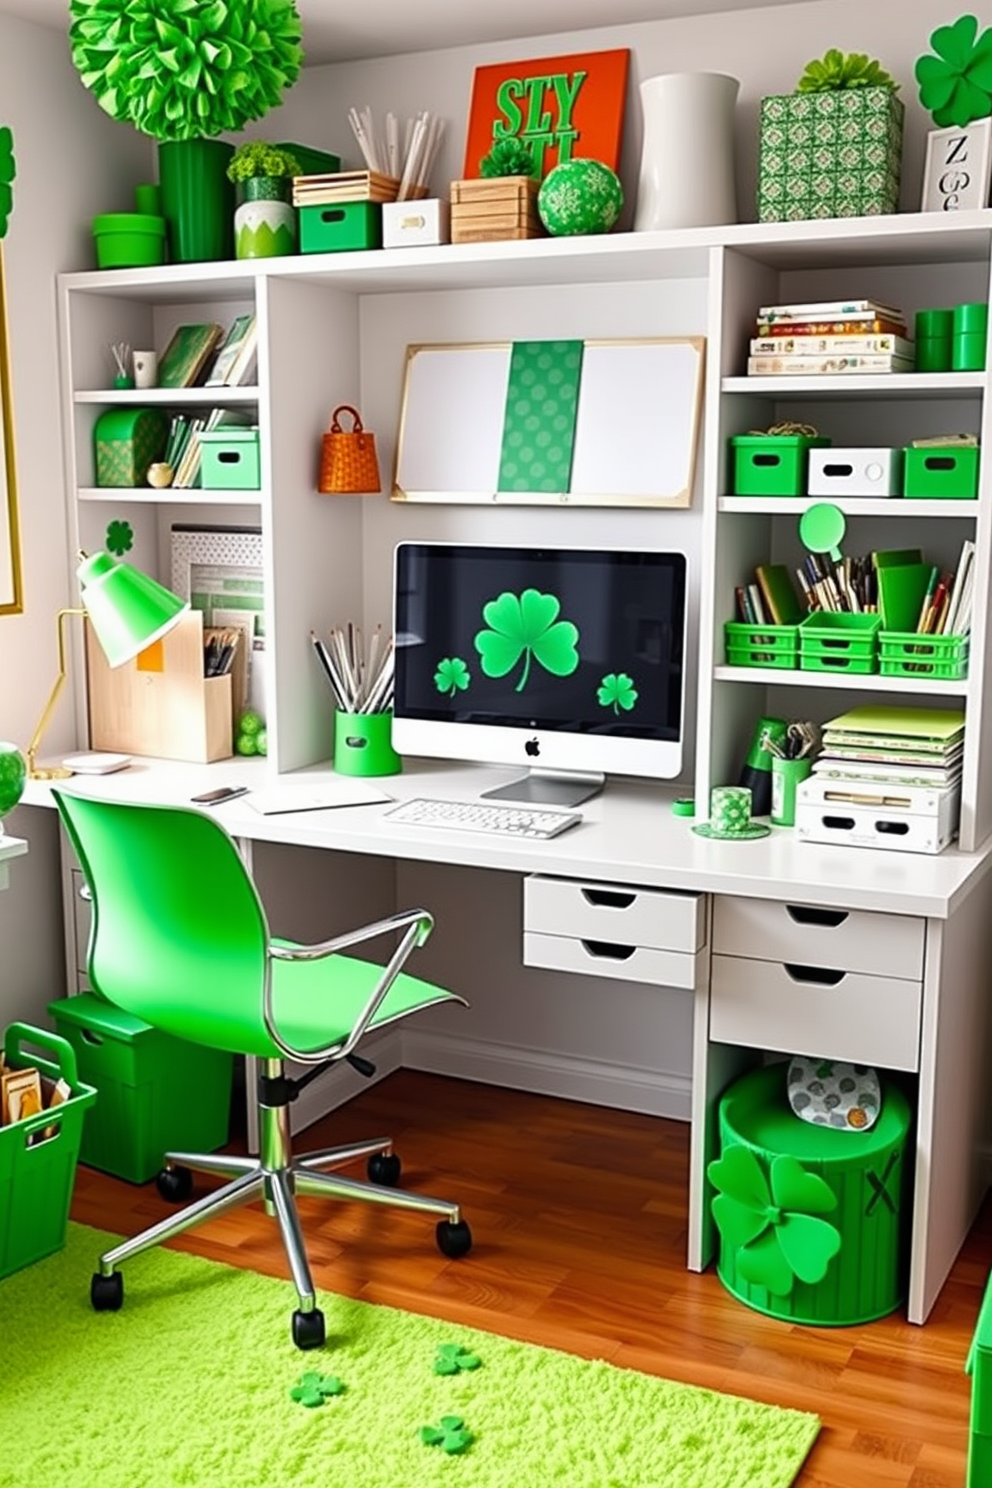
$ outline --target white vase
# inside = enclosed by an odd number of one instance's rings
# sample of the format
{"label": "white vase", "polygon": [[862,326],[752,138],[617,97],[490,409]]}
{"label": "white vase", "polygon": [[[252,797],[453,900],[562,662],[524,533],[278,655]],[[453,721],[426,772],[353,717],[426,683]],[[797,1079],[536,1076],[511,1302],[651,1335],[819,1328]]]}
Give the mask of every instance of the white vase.
{"label": "white vase", "polygon": [[671,73],[645,79],[640,85],[643,116],[643,138],[634,227],[641,230],[712,225],[737,221],[736,191],[734,165],[734,112],[740,81],[722,73]]}

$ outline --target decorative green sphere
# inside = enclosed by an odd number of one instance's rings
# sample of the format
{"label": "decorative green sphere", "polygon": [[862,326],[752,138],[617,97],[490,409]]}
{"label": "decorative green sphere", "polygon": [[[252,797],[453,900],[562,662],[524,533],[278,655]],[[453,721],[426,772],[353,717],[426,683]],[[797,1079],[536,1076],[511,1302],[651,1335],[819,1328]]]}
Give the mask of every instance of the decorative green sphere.
{"label": "decorative green sphere", "polygon": [[609,231],[619,217],[623,204],[623,189],[617,174],[602,162],[589,159],[576,159],[556,165],[544,179],[539,190],[537,204],[540,218],[551,235],[593,234]]}
{"label": "decorative green sphere", "polygon": [[14,744],[0,741],[0,819],[17,804],[23,793],[26,777],[26,760]]}

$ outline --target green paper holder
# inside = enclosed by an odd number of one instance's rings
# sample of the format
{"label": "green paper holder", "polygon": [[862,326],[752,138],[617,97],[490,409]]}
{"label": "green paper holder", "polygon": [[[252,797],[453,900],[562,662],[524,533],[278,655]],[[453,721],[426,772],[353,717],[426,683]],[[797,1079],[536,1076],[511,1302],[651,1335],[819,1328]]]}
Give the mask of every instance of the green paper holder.
{"label": "green paper holder", "polygon": [[338,711],[335,716],[335,728],[333,761],[335,772],[352,776],[382,776],[400,773],[402,768],[401,758],[392,747],[391,738],[392,713],[346,713]]}

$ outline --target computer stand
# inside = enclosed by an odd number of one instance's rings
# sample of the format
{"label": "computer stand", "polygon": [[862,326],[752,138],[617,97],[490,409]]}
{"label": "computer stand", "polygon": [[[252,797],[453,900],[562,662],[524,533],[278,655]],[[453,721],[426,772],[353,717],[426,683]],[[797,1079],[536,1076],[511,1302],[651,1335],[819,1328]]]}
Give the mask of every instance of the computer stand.
{"label": "computer stand", "polygon": [[535,805],[569,808],[576,806],[599,793],[605,784],[605,776],[597,773],[559,772],[532,770],[508,784],[482,792],[483,798],[510,800]]}

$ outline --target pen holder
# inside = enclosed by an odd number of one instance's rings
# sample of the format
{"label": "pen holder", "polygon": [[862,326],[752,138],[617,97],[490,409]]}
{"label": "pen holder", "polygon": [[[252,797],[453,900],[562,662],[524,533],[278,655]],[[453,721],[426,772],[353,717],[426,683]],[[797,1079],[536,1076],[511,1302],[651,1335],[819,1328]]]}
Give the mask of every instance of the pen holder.
{"label": "pen holder", "polygon": [[771,822],[779,826],[795,826],[796,794],[798,784],[810,776],[813,761],[807,757],[791,759],[772,756],[772,791]]}
{"label": "pen holder", "polygon": [[352,776],[382,776],[399,773],[402,768],[401,758],[392,747],[391,738],[392,713],[346,713],[338,711],[335,716],[335,727],[333,761],[335,772]]}

